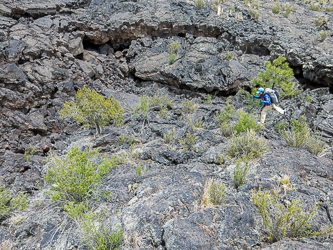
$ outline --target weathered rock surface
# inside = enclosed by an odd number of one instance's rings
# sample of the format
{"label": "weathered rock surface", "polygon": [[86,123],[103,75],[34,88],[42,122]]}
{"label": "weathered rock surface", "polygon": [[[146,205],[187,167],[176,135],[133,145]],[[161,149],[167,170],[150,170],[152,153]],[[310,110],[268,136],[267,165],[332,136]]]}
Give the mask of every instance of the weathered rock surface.
{"label": "weathered rock surface", "polygon": [[[333,141],[333,59],[332,16],[331,12],[309,10],[309,5],[301,1],[283,1],[294,8],[289,17],[271,13],[272,3],[268,1],[259,2],[259,20],[254,19],[249,11],[254,9],[238,1],[225,1],[219,5],[223,10],[219,16],[210,2],[205,8],[197,9],[192,1],[172,1],[162,0],[144,1],[56,0],[52,1],[22,0],[3,0],[0,4],[0,186],[5,185],[14,193],[22,191],[30,193],[31,204],[27,210],[10,214],[8,218],[0,218],[0,249],[4,241],[14,249],[76,249],[81,246],[79,229],[73,224],[63,224],[66,220],[64,212],[42,195],[37,184],[43,185],[43,176],[47,168],[44,161],[50,149],[62,154],[72,145],[79,145],[81,149],[92,144],[107,154],[127,155],[126,161],[104,177],[101,189],[112,192],[110,200],[101,200],[96,206],[107,208],[109,224],[122,226],[124,233],[124,249],[302,249],[332,249],[333,241],[331,236],[317,236],[283,240],[272,244],[267,241],[267,233],[261,225],[258,210],[251,199],[251,190],[260,188],[264,190],[282,189],[279,179],[288,174],[294,188],[283,192],[283,198],[286,203],[299,197],[308,208],[315,202],[323,202],[318,207],[318,214],[312,225],[317,229],[332,223],[333,205],[333,152],[331,146]],[[247,178],[247,183],[238,189],[234,188],[231,176],[235,166],[233,161],[226,160],[220,165],[218,154],[224,154],[230,139],[223,136],[214,118],[215,112],[225,107],[226,95],[235,94],[241,87],[249,91],[253,86],[250,80],[264,69],[264,62],[280,55],[286,56],[302,86],[311,88],[294,98],[281,100],[280,106],[288,111],[285,117],[273,111],[268,114],[266,128],[259,133],[266,138],[269,149],[262,158],[255,161]],[[86,85],[106,97],[114,96],[125,110],[123,127],[118,128],[106,127],[100,136],[93,136],[93,130],[84,130],[70,119],[60,120],[59,112],[65,102],[74,100],[75,92]],[[328,149],[320,158],[305,150],[288,147],[275,127],[280,122],[296,119],[304,115],[311,128],[327,142]],[[143,95],[159,95],[174,99],[174,106],[168,106],[166,118],[159,106],[150,107],[149,118],[144,121],[133,110]],[[227,188],[225,203],[209,208],[201,205],[205,182],[210,178],[225,184]],[[242,108],[259,115],[259,107],[253,106],[242,92],[228,99],[238,109]],[[195,149],[184,153],[179,141],[189,132],[196,135]],[[200,106],[192,115],[182,111],[184,99],[191,99]],[[169,43],[178,41],[180,45],[174,64],[170,62]],[[121,143],[121,137],[131,135],[136,138],[132,148],[126,141]],[[175,129],[174,143],[165,144],[165,136]],[[190,123],[201,117],[204,124],[202,128],[193,128]],[[318,27],[313,24],[320,14],[328,20]],[[142,176],[137,176],[135,170],[139,163],[146,167]],[[207,97],[205,93],[211,93],[213,101],[210,105],[202,102]],[[33,156],[25,155],[30,146],[37,149]],[[318,31],[326,31],[328,36],[323,42]],[[331,6],[331,2],[324,2],[321,7]],[[232,58],[225,57],[230,51]],[[25,216],[21,222],[19,216]]]}

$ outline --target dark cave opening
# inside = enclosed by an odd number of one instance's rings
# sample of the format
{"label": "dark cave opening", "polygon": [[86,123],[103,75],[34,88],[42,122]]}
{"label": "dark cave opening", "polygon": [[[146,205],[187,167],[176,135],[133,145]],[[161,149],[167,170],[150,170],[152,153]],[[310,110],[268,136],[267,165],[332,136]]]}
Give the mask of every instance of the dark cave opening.
{"label": "dark cave opening", "polygon": [[[304,77],[303,72],[302,66],[293,66],[289,65],[293,70],[295,78],[296,78],[300,85],[303,90],[308,89],[309,89],[313,90],[318,88],[327,87],[327,85],[317,82],[311,81],[311,80]],[[333,92],[333,88],[331,85],[329,88],[330,93],[332,93]]]}
{"label": "dark cave opening", "polygon": [[122,52],[130,47],[131,43],[132,40],[130,39],[125,40],[120,43],[116,44],[112,44],[109,42],[102,44],[96,44],[91,41],[92,40],[87,39],[83,39],[83,45],[84,49],[89,51],[93,51],[100,54],[104,54],[106,55],[113,54],[118,51],[122,51]]}

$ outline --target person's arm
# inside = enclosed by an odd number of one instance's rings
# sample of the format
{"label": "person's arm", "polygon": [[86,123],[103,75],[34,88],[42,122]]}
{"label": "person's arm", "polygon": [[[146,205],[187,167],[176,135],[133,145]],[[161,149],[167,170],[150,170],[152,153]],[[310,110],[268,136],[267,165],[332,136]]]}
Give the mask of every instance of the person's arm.
{"label": "person's arm", "polygon": [[253,95],[253,98],[261,98],[260,94],[259,96]]}
{"label": "person's arm", "polygon": [[267,94],[265,94],[264,96],[265,102],[264,100],[260,100],[261,103],[270,104],[271,104],[270,96]]}

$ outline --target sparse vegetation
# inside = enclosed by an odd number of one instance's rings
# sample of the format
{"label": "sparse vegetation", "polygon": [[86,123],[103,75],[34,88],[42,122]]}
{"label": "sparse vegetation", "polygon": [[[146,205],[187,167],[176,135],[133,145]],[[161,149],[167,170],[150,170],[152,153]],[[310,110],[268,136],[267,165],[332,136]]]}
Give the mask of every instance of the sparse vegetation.
{"label": "sparse vegetation", "polygon": [[200,9],[206,6],[206,1],[204,0],[194,0],[194,3],[197,9]]}
{"label": "sparse vegetation", "polygon": [[227,150],[227,154],[231,156],[232,157],[236,157],[240,156],[241,157],[244,155],[250,155],[254,157],[260,157],[268,148],[263,137],[256,135],[255,131],[251,129],[246,131],[246,133],[239,135],[233,135],[231,139],[231,144],[229,148]]}
{"label": "sparse vegetation", "polygon": [[286,121],[282,121],[278,122],[275,126],[276,131],[279,132],[283,131],[283,130],[287,129],[287,128],[289,125],[290,124]]}
{"label": "sparse vegetation", "polygon": [[53,155],[49,157],[49,162],[50,166],[45,177],[45,181],[51,184],[49,193],[52,200],[65,202],[66,201],[82,202],[94,196],[98,186],[101,182],[101,176],[110,172],[113,167],[118,164],[115,158],[109,160],[104,157],[97,163],[99,156],[99,149],[94,150],[89,148],[82,152],[77,146],[73,146],[70,150],[64,157]]}
{"label": "sparse vegetation", "polygon": [[136,172],[138,177],[139,177],[146,174],[148,172],[149,168],[147,165],[142,166],[142,164],[140,164],[136,166],[135,172]]}
{"label": "sparse vegetation", "polygon": [[254,19],[259,19],[259,12],[255,10],[251,9],[250,12],[251,17]]}
{"label": "sparse vegetation", "polygon": [[140,103],[136,105],[135,109],[134,110],[135,115],[140,117],[140,118],[144,120],[148,119],[149,115],[149,99],[148,97],[144,95],[145,96],[141,96]]}
{"label": "sparse vegetation", "polygon": [[25,148],[24,157],[27,162],[30,161],[32,155],[33,155],[39,151],[39,149],[35,146],[30,145],[26,150]]}
{"label": "sparse vegetation", "polygon": [[247,154],[249,155],[242,155],[242,157],[236,160],[236,166],[233,172],[233,179],[234,187],[237,189],[241,186],[245,184],[247,179],[246,177],[248,172],[250,168],[250,159],[252,158],[252,154]]}
{"label": "sparse vegetation", "polygon": [[220,111],[216,111],[215,120],[218,124],[221,124],[225,122],[229,122],[236,112],[236,111],[233,105],[228,102],[226,102],[226,107],[224,107],[224,109]]}
{"label": "sparse vegetation", "polygon": [[228,122],[223,122],[220,126],[221,131],[223,136],[228,137],[230,137],[234,132],[234,125],[232,123]]}
{"label": "sparse vegetation", "polygon": [[200,128],[203,127],[204,123],[203,124],[202,118],[195,119],[191,119],[190,116],[187,116],[187,124],[194,129],[196,128]]}
{"label": "sparse vegetation", "polygon": [[185,138],[183,139],[179,139],[179,143],[181,143],[182,147],[184,152],[193,150],[194,149],[193,146],[195,145],[197,138],[194,134],[188,133],[187,133]]}
{"label": "sparse vegetation", "polygon": [[185,113],[192,113],[196,111],[196,110],[199,106],[199,105],[190,100],[184,100],[182,103],[183,107],[181,111]]}
{"label": "sparse vegetation", "polygon": [[328,231],[331,231],[333,227],[329,226],[324,230],[320,232],[312,229],[311,224],[317,213],[316,202],[311,209],[306,209],[306,207],[300,199],[295,199],[287,203],[282,203],[280,200],[279,194],[268,191],[264,192],[260,190],[257,192],[253,191],[252,195],[252,199],[258,208],[259,209],[259,213],[262,219],[262,225],[268,233],[268,237],[271,242],[275,242],[281,240],[286,237],[293,238],[299,238],[311,235],[323,234]]}
{"label": "sparse vegetation", "polygon": [[261,129],[262,127],[261,125],[257,124],[256,125],[256,120],[254,115],[246,112],[242,109],[237,113],[238,117],[238,120],[234,126],[233,130],[238,134],[245,131],[249,129],[252,129],[256,131]]}
{"label": "sparse vegetation", "polygon": [[15,196],[11,194],[9,189],[4,186],[0,186],[0,218],[16,210],[22,210],[26,208],[29,203],[27,194],[20,192]]}
{"label": "sparse vegetation", "polygon": [[280,11],[280,4],[279,3],[275,3],[277,4],[273,5],[272,10],[273,13],[278,14]]}
{"label": "sparse vegetation", "polygon": [[229,51],[225,56],[226,59],[228,60],[232,59],[233,55],[233,54],[234,53]]}
{"label": "sparse vegetation", "polygon": [[318,3],[313,2],[311,3],[310,4],[308,8],[309,10],[320,11],[321,11],[321,5]]}
{"label": "sparse vegetation", "polygon": [[125,143],[129,145],[133,145],[135,143],[135,139],[134,135],[130,135],[126,136],[123,134],[121,134],[120,137],[120,145],[123,145]]}
{"label": "sparse vegetation", "polygon": [[177,56],[180,45],[178,41],[174,41],[170,43],[169,44],[169,49],[168,49],[170,54],[169,55],[169,63],[172,64],[174,63],[176,58],[177,58]]}
{"label": "sparse vegetation", "polygon": [[123,123],[123,114],[124,112],[118,101],[115,100],[115,98],[110,97],[106,99],[100,95],[94,90],[89,89],[84,86],[83,89],[79,89],[76,94],[76,101],[66,102],[65,101],[64,108],[60,110],[60,117],[63,119],[67,117],[72,117],[77,123],[81,123],[85,126],[88,127],[92,125],[95,125],[97,133],[101,133],[100,128],[112,121],[115,125],[119,125]]}
{"label": "sparse vegetation", "polygon": [[204,191],[201,202],[201,206],[202,205],[206,207],[213,207],[213,205],[220,205],[226,197],[226,192],[225,188],[227,187],[221,183],[217,183],[213,181],[213,178],[211,178],[207,180],[205,184]]}
{"label": "sparse vegetation", "polygon": [[210,94],[208,94],[207,97],[207,99],[203,101],[204,103],[211,104],[212,103],[212,99]]}
{"label": "sparse vegetation", "polygon": [[314,22],[316,26],[320,26],[325,22],[327,21],[327,17],[321,16],[323,17],[318,17],[318,18],[314,20]]}
{"label": "sparse vegetation", "polygon": [[175,135],[176,131],[174,127],[171,132],[171,130],[167,130],[164,135],[163,138],[165,142],[165,143],[170,144],[168,143],[173,143],[175,139]]}
{"label": "sparse vegetation", "polygon": [[319,37],[320,42],[321,42],[325,41],[328,35],[326,30],[322,30],[318,33],[320,33],[320,39]]}

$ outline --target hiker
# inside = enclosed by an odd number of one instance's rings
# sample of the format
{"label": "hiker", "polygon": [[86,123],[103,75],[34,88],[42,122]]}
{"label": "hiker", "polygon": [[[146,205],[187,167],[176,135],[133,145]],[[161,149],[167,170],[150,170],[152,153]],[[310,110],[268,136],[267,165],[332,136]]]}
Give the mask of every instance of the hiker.
{"label": "hiker", "polygon": [[[261,98],[260,102],[265,104],[261,112],[260,124],[264,125],[265,120],[267,112],[273,108],[274,109],[280,113],[284,115],[286,111],[276,106],[272,100],[271,102],[271,98],[269,94],[265,92],[264,88],[262,87],[260,87],[256,93],[261,95],[258,96],[254,95],[252,96],[255,98]],[[278,100],[278,93],[276,97],[275,95],[276,100],[275,101],[277,104]],[[268,90],[267,88],[266,91]]]}

